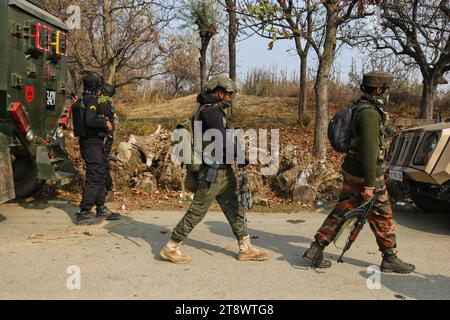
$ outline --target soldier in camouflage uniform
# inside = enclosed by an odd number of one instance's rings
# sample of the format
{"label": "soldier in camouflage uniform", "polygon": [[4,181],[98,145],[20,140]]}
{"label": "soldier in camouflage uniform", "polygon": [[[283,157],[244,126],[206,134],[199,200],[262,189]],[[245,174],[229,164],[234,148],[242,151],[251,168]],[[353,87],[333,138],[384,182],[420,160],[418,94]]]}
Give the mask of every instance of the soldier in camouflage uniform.
{"label": "soldier in camouflage uniform", "polygon": [[226,164],[227,144],[226,129],[231,127],[226,115],[225,109],[229,107],[232,97],[237,91],[235,83],[229,78],[222,76],[218,76],[207,82],[205,86],[205,92],[198,95],[197,100],[200,104],[199,113],[199,119],[202,123],[202,130],[204,134],[206,130],[212,129],[219,130],[223,138],[223,153],[224,157],[220,164],[214,164],[218,171],[215,182],[209,182],[207,177],[209,171],[212,167],[205,163],[205,152],[203,156],[203,165],[197,176],[197,191],[187,212],[174,229],[170,240],[162,249],[160,254],[163,259],[180,264],[190,263],[191,259],[180,252],[179,247],[196,225],[203,219],[212,203],[215,199],[219,203],[232,229],[234,235],[238,241],[239,250],[238,259],[242,261],[252,260],[259,261],[267,259],[266,253],[252,246],[247,228],[247,222],[244,209],[239,200],[237,190],[237,182],[231,164]]}
{"label": "soldier in camouflage uniform", "polygon": [[323,259],[323,249],[334,240],[344,220],[343,215],[348,211],[357,207],[360,203],[360,199],[369,200],[374,197],[375,202],[374,207],[368,216],[368,221],[383,257],[381,268],[381,272],[409,273],[415,271],[415,266],[401,261],[397,256],[397,248],[392,209],[390,204],[384,176],[384,157],[387,147],[385,135],[385,124],[388,116],[386,112],[393,77],[388,73],[377,71],[373,71],[364,75],[361,89],[364,94],[355,104],[352,109],[352,137],[349,150],[342,165],[344,182],[338,202],[335,208],[328,216],[315,236],[315,240],[303,256],[304,260],[318,268],[331,268],[331,261]]}

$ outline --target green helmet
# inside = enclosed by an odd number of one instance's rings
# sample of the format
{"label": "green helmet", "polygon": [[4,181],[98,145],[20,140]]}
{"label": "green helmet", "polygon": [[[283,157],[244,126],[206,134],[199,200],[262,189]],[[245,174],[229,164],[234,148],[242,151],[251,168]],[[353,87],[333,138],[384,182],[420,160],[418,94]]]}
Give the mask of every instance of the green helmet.
{"label": "green helmet", "polygon": [[234,81],[233,81],[229,78],[225,76],[216,76],[211,79],[205,84],[204,89],[207,92],[211,92],[215,90],[216,88],[220,88],[226,91],[227,92],[236,93],[237,91],[237,87]]}
{"label": "green helmet", "polygon": [[382,71],[372,71],[363,75],[363,81],[362,85],[368,87],[373,87],[390,88],[392,85],[394,77],[389,73]]}

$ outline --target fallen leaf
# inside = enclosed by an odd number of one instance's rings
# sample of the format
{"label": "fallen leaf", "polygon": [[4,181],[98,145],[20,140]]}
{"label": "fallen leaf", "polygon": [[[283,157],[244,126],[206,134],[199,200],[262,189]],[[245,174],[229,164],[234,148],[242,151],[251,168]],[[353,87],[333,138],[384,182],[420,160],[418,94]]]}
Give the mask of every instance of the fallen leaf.
{"label": "fallen leaf", "polygon": [[83,234],[89,236],[94,236],[88,231],[86,231],[81,234]]}

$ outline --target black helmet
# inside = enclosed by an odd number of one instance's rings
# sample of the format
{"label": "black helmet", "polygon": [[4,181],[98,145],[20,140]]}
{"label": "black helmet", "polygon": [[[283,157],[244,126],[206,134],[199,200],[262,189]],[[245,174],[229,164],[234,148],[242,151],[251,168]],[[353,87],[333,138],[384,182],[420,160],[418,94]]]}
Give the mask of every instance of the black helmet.
{"label": "black helmet", "polygon": [[103,92],[110,97],[113,97],[116,91],[115,86],[111,84],[104,82],[101,89],[102,91]]}
{"label": "black helmet", "polygon": [[102,77],[96,73],[94,72],[89,71],[87,72],[86,72],[83,78],[83,86],[84,90],[92,91],[96,91],[100,89],[102,85],[103,81]]}

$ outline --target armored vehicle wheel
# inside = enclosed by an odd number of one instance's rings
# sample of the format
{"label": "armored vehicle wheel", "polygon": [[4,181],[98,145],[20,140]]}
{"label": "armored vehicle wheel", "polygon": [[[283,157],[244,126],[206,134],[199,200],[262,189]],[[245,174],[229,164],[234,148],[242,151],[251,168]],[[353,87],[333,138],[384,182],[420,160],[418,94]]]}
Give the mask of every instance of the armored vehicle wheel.
{"label": "armored vehicle wheel", "polygon": [[13,167],[14,183],[16,198],[23,198],[31,195],[37,191],[43,184],[44,180],[38,179],[37,174],[37,168],[34,159],[28,156],[16,156],[13,162]]}
{"label": "armored vehicle wheel", "polygon": [[411,197],[415,204],[421,211],[426,212],[450,212],[450,202],[439,200],[432,196],[436,194],[436,191],[432,189],[430,185],[420,183],[413,181],[408,181]]}

